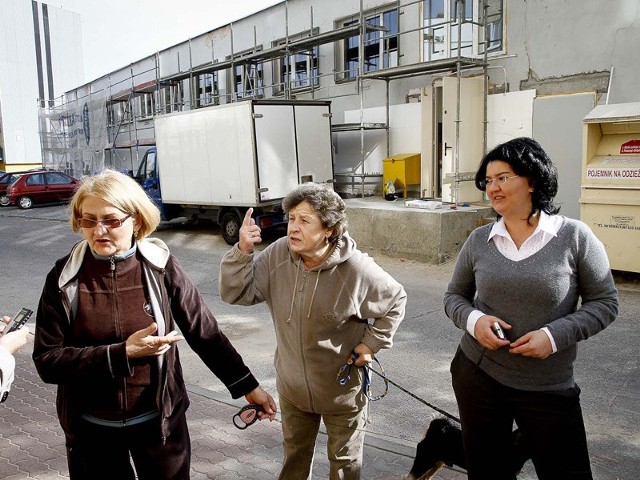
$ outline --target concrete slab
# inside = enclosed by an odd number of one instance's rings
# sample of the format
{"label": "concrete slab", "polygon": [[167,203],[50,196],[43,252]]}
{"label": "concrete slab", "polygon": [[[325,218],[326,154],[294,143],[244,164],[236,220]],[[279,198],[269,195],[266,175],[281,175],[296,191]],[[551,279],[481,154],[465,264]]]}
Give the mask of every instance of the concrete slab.
{"label": "concrete slab", "polygon": [[490,206],[474,205],[461,205],[454,210],[451,205],[445,204],[439,208],[416,208],[407,206],[404,200],[387,201],[379,197],[345,199],[349,224],[348,230],[361,250],[379,252],[391,257],[402,258],[434,264],[441,264],[455,257],[471,231],[496,216]]}

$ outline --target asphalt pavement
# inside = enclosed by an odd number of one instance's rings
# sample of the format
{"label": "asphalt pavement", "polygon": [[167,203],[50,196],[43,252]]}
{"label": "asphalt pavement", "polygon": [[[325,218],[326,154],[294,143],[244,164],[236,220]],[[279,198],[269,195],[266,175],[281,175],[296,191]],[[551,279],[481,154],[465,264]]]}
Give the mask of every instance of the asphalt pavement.
{"label": "asphalt pavement", "polygon": [[[602,333],[581,344],[575,374],[582,389],[582,402],[595,480],[640,479],[640,324],[640,275],[615,273],[620,295],[620,316]],[[394,348],[379,355],[388,376],[421,398],[457,415],[448,368],[460,335],[442,313],[442,296],[454,263],[434,266],[376,255],[376,260],[404,285],[408,293],[407,316],[396,336]],[[192,479],[276,479],[282,458],[280,421],[257,423],[243,431],[234,428],[231,418],[243,404],[234,400],[184,343],[179,348],[192,405],[187,413],[193,446]],[[55,386],[42,384],[35,372],[28,347],[17,354],[16,381],[7,402],[0,406],[0,479],[68,479],[63,436],[55,412]],[[265,388],[276,397],[273,364],[274,335],[266,308],[227,306],[220,301],[217,289],[218,264],[227,248],[216,229],[183,227],[179,224],[163,226],[155,235],[167,242],[199,289],[222,327]],[[65,206],[47,206],[25,211],[12,207],[0,208],[0,308],[4,314],[37,304],[44,277],[56,259],[67,253],[78,237],[70,233]],[[410,469],[416,445],[434,411],[392,386],[386,398],[372,404],[366,438],[363,479],[398,479]],[[316,451],[313,479],[327,479],[326,437],[321,433]],[[443,468],[436,479],[465,479],[464,472]],[[536,479],[529,462],[519,480]]]}

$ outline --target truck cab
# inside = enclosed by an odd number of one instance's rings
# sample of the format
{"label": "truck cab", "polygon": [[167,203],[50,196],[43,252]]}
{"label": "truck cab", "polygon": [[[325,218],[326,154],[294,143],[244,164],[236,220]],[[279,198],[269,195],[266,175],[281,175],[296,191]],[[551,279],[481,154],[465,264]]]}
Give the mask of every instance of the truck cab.
{"label": "truck cab", "polygon": [[163,220],[168,220],[164,215],[160,189],[159,179],[157,173],[157,151],[156,147],[151,147],[146,152],[143,157],[136,174],[134,177],[136,181],[140,184],[149,197],[161,211]]}

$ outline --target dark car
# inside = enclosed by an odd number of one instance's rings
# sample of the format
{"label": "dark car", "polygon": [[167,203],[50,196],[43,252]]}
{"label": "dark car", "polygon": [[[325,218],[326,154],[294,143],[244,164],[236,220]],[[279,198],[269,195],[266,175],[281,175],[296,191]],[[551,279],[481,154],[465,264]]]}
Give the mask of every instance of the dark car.
{"label": "dark car", "polygon": [[24,172],[15,172],[11,173],[6,173],[0,174],[0,205],[5,206],[9,205],[9,198],[7,194],[7,188]]}
{"label": "dark car", "polygon": [[7,194],[10,204],[16,204],[21,208],[26,209],[30,208],[35,203],[56,202],[65,201],[71,198],[81,183],[76,179],[62,172],[50,171],[37,171],[24,173],[8,187]]}

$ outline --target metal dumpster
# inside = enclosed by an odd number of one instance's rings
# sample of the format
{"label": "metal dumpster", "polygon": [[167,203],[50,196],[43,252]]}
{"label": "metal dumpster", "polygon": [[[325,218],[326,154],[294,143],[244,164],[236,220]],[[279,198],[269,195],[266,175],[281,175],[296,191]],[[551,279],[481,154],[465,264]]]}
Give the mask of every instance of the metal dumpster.
{"label": "metal dumpster", "polygon": [[580,207],[582,221],[589,225],[599,239],[604,243],[612,269],[633,272],[640,272],[640,102],[596,106],[583,120],[583,153]]}
{"label": "metal dumpster", "polygon": [[410,188],[414,188],[417,197],[419,197],[421,177],[420,166],[421,157],[420,153],[409,153],[405,154],[400,154],[385,158],[383,161],[383,186],[389,181],[394,184],[396,191],[403,191],[403,198],[407,198],[407,193]]}

